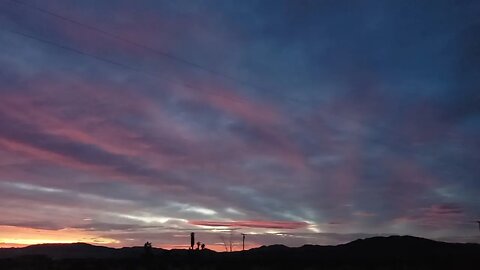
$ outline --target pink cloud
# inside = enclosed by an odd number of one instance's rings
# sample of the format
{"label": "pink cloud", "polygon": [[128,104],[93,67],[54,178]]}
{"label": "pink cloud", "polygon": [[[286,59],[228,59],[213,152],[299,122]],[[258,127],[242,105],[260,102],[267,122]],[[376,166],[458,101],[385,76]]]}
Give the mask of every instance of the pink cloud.
{"label": "pink cloud", "polygon": [[[46,134],[62,136],[76,142],[93,145],[110,153],[154,160],[156,168],[161,165],[168,166],[168,158],[154,146],[152,141],[146,141],[138,131],[109,121],[133,116],[142,117],[143,121],[147,120],[155,123],[155,129],[161,128],[163,134],[175,139],[176,142],[186,144],[193,139],[188,128],[170,119],[167,112],[158,105],[126,88],[118,88],[112,85],[81,81],[76,79],[66,80],[56,80],[54,84],[50,79],[35,79],[28,82],[27,89],[35,89],[35,96],[24,94],[3,95],[1,112],[22,122],[36,126]],[[88,111],[80,118],[74,115],[75,119],[66,119],[64,115],[71,115],[78,110],[82,110],[82,106],[88,106],[94,110]],[[72,107],[69,102],[75,99],[79,101],[79,105]],[[74,88],[74,94],[66,90]]]}
{"label": "pink cloud", "polygon": [[261,133],[262,139],[262,148],[256,147],[241,141],[235,141],[238,153],[246,153],[251,155],[260,156],[267,155],[275,157],[287,165],[300,171],[305,171],[306,158],[294,141],[288,135],[287,128],[291,123],[291,119],[274,105],[264,102],[259,102],[238,93],[232,88],[217,82],[210,82],[200,81],[195,84],[200,85],[198,89],[186,88],[175,92],[188,100],[206,105],[234,118],[241,121]]}
{"label": "pink cloud", "polygon": [[421,208],[417,210],[412,210],[413,213],[408,214],[397,218],[392,222],[397,223],[409,223],[415,226],[419,226],[429,230],[441,230],[450,229],[454,228],[460,224],[463,224],[465,216],[464,211],[459,207],[454,205],[444,204],[434,204],[427,207]]}
{"label": "pink cloud", "polygon": [[389,158],[385,158],[383,166],[389,169],[390,181],[385,195],[393,207],[397,215],[404,215],[414,209],[422,206],[421,198],[430,191],[438,184],[438,182],[434,174],[430,172],[423,166],[417,162],[405,158],[397,157],[393,157]]}

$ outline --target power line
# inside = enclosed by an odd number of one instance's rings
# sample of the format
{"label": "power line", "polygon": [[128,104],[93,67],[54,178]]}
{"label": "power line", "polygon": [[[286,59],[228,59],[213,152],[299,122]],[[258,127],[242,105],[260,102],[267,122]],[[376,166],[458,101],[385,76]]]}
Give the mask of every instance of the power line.
{"label": "power line", "polygon": [[158,76],[163,74],[151,72],[119,62],[95,55],[75,48],[60,44],[50,40],[32,35],[24,32],[8,29],[2,29],[3,31],[30,39],[52,46],[59,48],[63,50],[83,56],[92,58],[98,61],[104,62],[113,65],[152,77],[158,80],[192,89],[196,89],[201,91],[205,94],[215,96],[220,96],[228,99],[235,102],[242,103],[245,101],[230,96],[217,93],[213,93],[208,90],[203,88],[195,87],[187,83],[180,83],[180,82],[165,78],[159,78]]}
{"label": "power line", "polygon": [[[222,97],[238,103],[244,103],[244,101],[234,97],[227,95],[223,95],[217,92],[213,93],[206,89],[195,87],[189,84],[171,80],[172,79],[159,78],[160,73],[155,73],[151,72],[119,62],[102,57],[77,49],[57,43],[56,42],[39,37],[26,33],[14,30],[6,29],[2,29],[3,31],[37,41],[60,49],[86,57],[89,57],[98,61],[104,62],[113,65],[142,74],[143,74],[158,80],[185,87],[191,89],[196,89],[204,92],[209,95]],[[406,147],[402,144],[394,143],[395,146]],[[307,127],[308,126],[312,127],[308,123]],[[360,135],[365,135],[363,134],[359,132]],[[389,144],[393,145],[391,142]],[[293,101],[300,102],[295,100]]]}
{"label": "power line", "polygon": [[[80,26],[113,38],[150,51],[176,60],[196,67],[221,76],[240,83],[251,86],[254,88],[268,92],[271,92],[271,90],[261,88],[238,80],[225,74],[207,69],[200,65],[179,57],[169,54],[148,46],[109,32],[94,26],[77,21],[57,13],[36,6],[30,5],[22,1],[16,0],[7,0],[9,1],[57,18]],[[78,54],[121,67],[137,72],[146,74],[150,76],[154,76],[157,80],[159,74],[148,71],[137,67],[133,67],[126,64],[95,55],[87,52],[57,43],[46,39],[22,32],[13,30],[6,30],[9,32],[32,39]],[[163,80],[192,89],[196,89],[208,92],[209,90],[193,86],[186,83],[175,82],[170,79],[164,78]],[[222,97],[238,103],[244,103],[244,101],[230,96],[210,92],[209,94]],[[282,99],[292,101],[300,104],[304,104],[308,101],[282,95]]]}
{"label": "power line", "polygon": [[[207,72],[258,90],[261,90],[267,92],[274,92],[269,89],[264,88],[221,72],[209,68],[184,58],[152,47],[132,40],[98,27],[75,20],[61,14],[18,0],[8,0],[8,1],[56,18],[85,28],[91,31],[94,31],[101,34],[136,47],[143,49],[162,56],[183,64],[188,65]],[[125,64],[91,54],[69,47],[39,38],[35,38],[31,35],[23,33],[17,32],[17,34],[36,39],[39,41],[68,50],[106,62],[138,72],[148,74],[157,78],[158,74],[153,73],[137,67],[132,67]],[[306,103],[310,102],[310,100],[299,99],[291,96],[281,95],[282,100],[287,100],[304,105]],[[211,95],[221,96],[235,102],[243,103],[245,101],[217,93],[208,93]],[[188,84],[176,82],[178,84],[193,89],[198,89],[203,91],[207,91],[209,90],[192,86]],[[380,126],[376,126],[376,128],[385,129],[385,127]],[[170,79],[162,79],[164,80],[173,81]]]}
{"label": "power line", "polygon": [[[224,95],[217,92],[213,93],[207,89],[194,86],[184,82],[181,82],[167,78],[162,74],[148,71],[141,68],[131,66],[123,63],[99,56],[71,47],[57,43],[53,41],[26,33],[14,30],[3,29],[4,31],[31,39],[77,54],[114,65],[139,73],[141,73],[155,78],[155,79],[192,89],[200,90],[209,95],[222,97],[238,103],[244,103],[243,100],[228,95]],[[42,12],[82,26],[90,28],[96,31],[100,31],[106,35],[111,35],[120,40],[124,38],[110,33],[101,29],[75,21],[63,16],[37,7],[34,8]],[[305,101],[286,96],[282,96],[282,98],[288,100],[301,104],[305,104],[307,102]],[[15,0],[9,0],[9,1],[21,4],[27,6],[27,4],[21,1]],[[142,47],[145,45],[133,42],[137,46]],[[127,38],[124,42],[131,42]],[[392,145],[400,146],[400,144],[396,143]],[[149,47],[146,48],[153,50],[156,50]],[[385,128],[380,126],[380,130]],[[401,148],[405,147],[402,143]],[[159,74],[162,78],[158,78]],[[339,116],[334,116],[332,117],[336,118]],[[379,129],[379,126],[375,127]]]}
{"label": "power line", "polygon": [[[63,15],[34,5],[28,4],[19,0],[7,0],[11,2],[56,18],[68,22],[109,37],[136,47],[144,49],[153,53],[157,54],[186,65],[189,65],[196,68],[229,80],[268,93],[275,92],[270,89],[264,88],[247,81],[241,80],[230,75],[213,70],[192,61],[186,59],[163,51],[141,43],[132,40],[111,32],[105,30],[98,27],[75,20]],[[282,99],[301,104],[305,104],[311,100],[299,99],[291,96],[281,95]],[[189,87],[194,88],[200,89],[197,87]],[[84,52],[81,54],[89,54]],[[134,68],[138,71],[139,68]],[[143,70],[141,71],[145,72],[147,71]],[[223,97],[230,98],[225,96]]]}
{"label": "power line", "polygon": [[31,39],[65,50],[76,53],[77,54],[93,58],[99,61],[101,61],[124,68],[139,72],[142,72],[142,70],[123,64],[119,62],[113,61],[109,59],[97,56],[77,49],[60,44],[54,42],[46,39],[34,36],[30,34],[14,30],[7,29],[9,30],[1,29],[4,31]]}
{"label": "power line", "polygon": [[217,71],[194,62],[187,59],[152,47],[132,40],[124,37],[120,35],[107,31],[98,27],[75,20],[68,17],[60,14],[40,7],[35,5],[28,4],[22,1],[16,0],[8,0],[14,3],[48,15],[56,18],[85,28],[91,31],[94,31],[109,37],[126,43],[133,46],[147,50],[151,52],[170,59],[182,64],[190,66],[229,80],[239,83],[246,86],[265,91],[269,91],[270,90],[258,86],[250,82],[236,78],[236,77]]}

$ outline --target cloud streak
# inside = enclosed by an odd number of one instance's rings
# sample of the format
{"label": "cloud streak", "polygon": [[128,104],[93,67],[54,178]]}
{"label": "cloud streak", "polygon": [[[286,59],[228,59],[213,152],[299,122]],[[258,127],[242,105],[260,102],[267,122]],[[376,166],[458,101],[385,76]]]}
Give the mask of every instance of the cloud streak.
{"label": "cloud streak", "polygon": [[309,223],[303,222],[281,221],[219,221],[197,220],[192,220],[188,222],[193,225],[211,227],[229,227],[252,228],[256,228],[277,229],[297,229],[307,227]]}

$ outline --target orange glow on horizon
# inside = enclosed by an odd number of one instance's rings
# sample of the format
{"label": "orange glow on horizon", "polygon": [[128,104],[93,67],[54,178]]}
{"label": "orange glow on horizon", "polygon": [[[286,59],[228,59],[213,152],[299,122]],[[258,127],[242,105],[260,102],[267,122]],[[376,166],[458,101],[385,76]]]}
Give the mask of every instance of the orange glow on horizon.
{"label": "orange glow on horizon", "polygon": [[0,226],[0,247],[19,247],[38,244],[61,243],[74,243],[81,242],[99,245],[110,245],[120,243],[116,240],[107,238],[99,237],[91,233],[75,229],[49,230],[19,227],[7,226]]}
{"label": "orange glow on horizon", "polygon": [[[77,243],[81,242],[96,245],[118,248],[123,247],[122,242],[112,239],[97,236],[93,233],[75,229],[50,230],[8,226],[0,226],[0,248],[19,248],[39,244],[60,244]],[[154,244],[155,247],[169,250],[174,249],[189,249],[188,245],[169,243],[162,244],[160,243]],[[218,252],[225,252],[225,247],[223,243],[216,243],[212,244],[206,243],[206,248]],[[245,243],[245,250],[258,247],[261,245],[254,243]],[[242,247],[241,243],[235,243],[232,248],[233,251],[241,251]]]}

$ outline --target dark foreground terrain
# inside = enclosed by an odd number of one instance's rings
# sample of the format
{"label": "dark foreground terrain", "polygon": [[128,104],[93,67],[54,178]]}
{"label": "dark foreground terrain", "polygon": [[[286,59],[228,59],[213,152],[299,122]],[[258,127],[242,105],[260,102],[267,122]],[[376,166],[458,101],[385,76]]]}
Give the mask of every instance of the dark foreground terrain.
{"label": "dark foreground terrain", "polygon": [[408,236],[392,236],[390,237],[377,237],[354,241],[347,244],[335,246],[305,246],[298,248],[290,248],[278,245],[258,248],[243,252],[223,253],[218,253],[208,250],[197,251],[152,249],[148,254],[142,247],[115,249],[84,244],[52,245],[39,245],[16,249],[0,249],[0,270],[20,269],[59,270],[76,269],[99,269],[103,270],[116,269],[257,269],[391,269],[480,269],[480,244],[457,244],[440,242]]}

